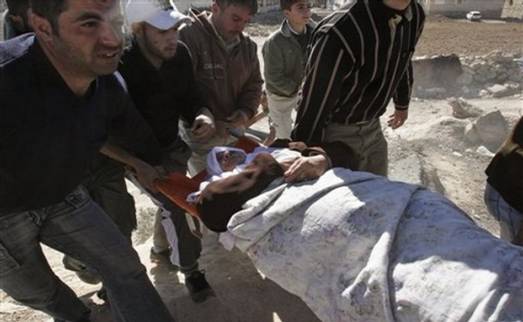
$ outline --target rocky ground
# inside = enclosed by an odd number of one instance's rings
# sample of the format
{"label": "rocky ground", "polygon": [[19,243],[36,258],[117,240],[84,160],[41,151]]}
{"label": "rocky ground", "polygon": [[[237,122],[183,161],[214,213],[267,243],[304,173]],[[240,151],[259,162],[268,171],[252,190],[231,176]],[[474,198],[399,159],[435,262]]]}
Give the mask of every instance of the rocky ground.
{"label": "rocky ground", "polygon": [[[493,154],[483,146],[490,146],[489,138],[475,136],[474,128],[482,126],[478,119],[498,110],[506,124],[497,125],[496,130],[505,131],[523,114],[523,101],[520,93],[496,99],[490,96],[467,99],[465,106],[470,116],[456,114],[446,99],[413,99],[409,119],[405,126],[397,130],[384,129],[389,143],[390,165],[390,175],[392,179],[425,185],[446,195],[473,218],[479,225],[496,234],[497,226],[488,215],[483,204],[482,195],[485,179],[483,172]],[[206,269],[209,282],[215,289],[217,296],[201,304],[195,304],[189,299],[183,283],[183,275],[171,270],[165,265],[151,262],[149,258],[150,239],[154,207],[146,197],[130,186],[137,203],[139,222],[139,228],[134,237],[136,248],[152,280],[178,322],[252,322],[314,322],[318,320],[301,300],[290,294],[257,272],[249,259],[238,251],[226,252],[216,240],[216,235],[210,234],[204,238],[204,250],[200,265]],[[429,19],[417,55],[430,55],[455,53],[464,56],[484,55],[499,48],[505,54],[521,55],[523,24],[496,22],[474,23],[437,17]],[[94,295],[99,286],[83,284],[73,273],[65,270],[61,264],[61,254],[45,247],[45,252],[51,266],[58,276],[74,289],[93,310],[93,322],[111,322],[109,307]],[[0,321],[7,322],[49,321],[46,315],[28,309],[17,304],[5,294],[0,292]],[[273,14],[260,16],[248,30],[260,46],[263,42],[264,37],[277,27],[279,17]],[[267,131],[267,119],[263,119],[253,127],[262,131]],[[324,16],[326,12],[318,11],[318,16]]]}

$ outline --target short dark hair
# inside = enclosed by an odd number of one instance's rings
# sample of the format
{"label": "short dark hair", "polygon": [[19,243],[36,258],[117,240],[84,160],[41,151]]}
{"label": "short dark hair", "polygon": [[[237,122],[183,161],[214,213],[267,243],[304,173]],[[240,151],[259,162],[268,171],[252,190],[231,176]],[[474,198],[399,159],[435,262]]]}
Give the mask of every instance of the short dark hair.
{"label": "short dark hair", "polygon": [[298,2],[300,0],[280,0],[280,6],[281,10],[291,10],[292,5]]}
{"label": "short dark hair", "polygon": [[9,14],[19,16],[25,16],[27,11],[29,7],[29,0],[6,0],[7,7],[9,11]]}
{"label": "short dark hair", "polygon": [[248,7],[250,9],[250,13],[253,15],[257,13],[258,9],[258,4],[257,0],[215,0],[219,7],[224,9],[225,8],[231,5]]}
{"label": "short dark hair", "polygon": [[30,0],[31,8],[34,13],[38,15],[47,19],[55,30],[55,32],[58,32],[58,16],[67,9],[67,0]]}

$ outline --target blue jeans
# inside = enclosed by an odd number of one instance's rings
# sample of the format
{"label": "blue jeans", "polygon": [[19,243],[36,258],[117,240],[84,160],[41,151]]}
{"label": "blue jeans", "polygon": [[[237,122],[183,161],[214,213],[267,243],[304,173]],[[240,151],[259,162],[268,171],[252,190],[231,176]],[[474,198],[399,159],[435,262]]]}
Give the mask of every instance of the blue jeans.
{"label": "blue jeans", "polygon": [[490,214],[496,218],[500,225],[500,237],[505,240],[512,242],[515,240],[522,224],[523,219],[523,215],[518,211],[509,205],[498,192],[498,191],[487,183],[485,190],[484,199]]}
{"label": "blue jeans", "polygon": [[74,321],[88,320],[89,310],[78,298],[72,290],[54,275],[41,249],[40,243],[72,256],[84,262],[98,271],[107,290],[115,321],[157,322],[174,321],[148,278],[145,270],[133,248],[111,220],[90,198],[84,188],[80,187],[66,196],[64,201],[41,209],[9,214],[0,216],[0,288],[16,300],[32,308],[46,312],[57,320]]}

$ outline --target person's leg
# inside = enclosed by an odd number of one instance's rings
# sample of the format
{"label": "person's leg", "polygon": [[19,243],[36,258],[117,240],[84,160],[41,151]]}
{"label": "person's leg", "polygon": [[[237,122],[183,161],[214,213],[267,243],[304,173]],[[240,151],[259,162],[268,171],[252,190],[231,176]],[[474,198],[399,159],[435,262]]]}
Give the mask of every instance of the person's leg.
{"label": "person's leg", "polygon": [[[128,193],[125,181],[125,170],[122,164],[108,158],[99,154],[95,160],[89,175],[83,183],[93,201],[100,206],[103,210],[116,225],[124,236],[131,242],[132,232],[137,227],[136,214],[133,197]],[[83,281],[90,284],[96,284],[100,282],[100,277],[97,272],[80,261],[65,254],[63,261],[66,268],[75,271],[79,278]],[[103,295],[103,291],[99,295]]]}
{"label": "person's leg", "polygon": [[276,132],[276,138],[289,139],[291,134],[293,121],[292,118],[292,110],[296,107],[297,103],[297,96],[291,97],[284,97],[269,93],[267,93],[269,113],[269,116],[272,122],[271,125],[275,128]]}
{"label": "person's leg", "polygon": [[365,143],[364,144],[363,156],[364,162],[363,168],[367,171],[378,175],[387,176],[388,172],[388,145],[383,134],[379,120],[375,120],[367,125],[363,126],[359,135],[361,136]]}
{"label": "person's leg", "polygon": [[77,258],[98,271],[101,276],[116,318],[127,322],[138,321],[160,322],[173,320],[164,304],[148,278],[144,268],[130,243],[120,232],[116,226],[101,209],[90,198],[85,189],[79,188],[67,196],[66,201],[45,209],[48,215],[41,230],[41,241],[51,247]]}
{"label": "person's leg", "polygon": [[[204,301],[208,296],[214,294],[204,275],[199,269],[198,259],[200,258],[202,247],[201,239],[195,236],[191,231],[186,218],[185,211],[173,203],[167,198],[160,194],[155,194],[154,199],[159,202],[162,210],[162,217],[167,217],[162,220],[163,235],[166,240],[172,249],[171,262],[180,267],[180,271],[185,274],[186,278],[185,283],[190,293],[192,299],[196,302]],[[166,152],[166,157],[163,161],[163,167],[168,172],[178,172],[185,173],[187,170],[187,161],[190,155],[190,150],[184,142],[180,140],[171,146]]]}
{"label": "person's leg", "polygon": [[363,166],[364,159],[363,158],[364,141],[360,135],[360,126],[356,125],[346,125],[335,123],[329,124],[325,130],[325,136],[324,140],[327,142],[342,142],[352,149],[354,152],[354,156],[358,160],[351,160],[355,164],[355,168],[350,169],[356,171],[364,171]]}
{"label": "person's leg", "polygon": [[520,230],[523,223],[523,215],[515,209],[510,206],[503,198],[496,189],[493,188],[490,184],[486,183],[484,198],[485,203],[490,214],[499,222],[500,228],[500,238],[501,238],[510,242],[514,242],[519,233]]}
{"label": "person's leg", "polygon": [[39,238],[41,227],[45,225],[45,215],[40,211],[33,211],[13,214],[6,217],[0,217],[0,288],[17,301],[34,309],[42,311],[52,316],[57,320],[74,321],[89,321],[90,310],[79,300],[75,293],[52,272],[42,251]]}
{"label": "person's leg", "polygon": [[364,171],[386,176],[387,175],[388,159],[387,143],[381,130],[379,120],[375,120],[369,122],[345,125],[334,123],[328,125],[325,131],[325,142],[332,142],[338,141],[344,143],[354,151],[357,159],[352,161],[357,163],[353,170],[358,171]]}
{"label": "person's leg", "polygon": [[151,251],[152,255],[156,256],[161,254],[161,256],[166,255],[168,256],[170,252],[169,247],[169,243],[166,236],[165,230],[161,222],[165,219],[163,214],[166,212],[162,209],[158,209],[155,215],[153,229],[153,245]]}

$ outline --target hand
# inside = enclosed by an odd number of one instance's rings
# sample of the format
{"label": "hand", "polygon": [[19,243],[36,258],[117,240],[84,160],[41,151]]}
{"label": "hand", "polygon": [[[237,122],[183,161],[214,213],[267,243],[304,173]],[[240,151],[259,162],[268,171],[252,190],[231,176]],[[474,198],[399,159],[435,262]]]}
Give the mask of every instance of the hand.
{"label": "hand", "polygon": [[199,114],[195,119],[191,128],[191,131],[196,141],[205,141],[215,134],[216,130],[216,126],[214,120],[210,117],[203,114]]}
{"label": "hand", "polygon": [[393,114],[389,116],[388,124],[392,129],[396,129],[400,127],[404,124],[408,117],[408,110],[401,110],[395,109],[394,113]]}
{"label": "hand", "polygon": [[292,141],[294,142],[290,142],[288,146],[289,146],[290,149],[296,150],[301,152],[308,148],[308,147],[304,142],[300,141]]}
{"label": "hand", "polygon": [[232,128],[246,128],[247,126],[248,120],[249,120],[246,114],[239,110],[237,110],[234,112],[226,118],[226,121],[231,124]]}
{"label": "hand", "polygon": [[215,133],[217,137],[224,138],[228,136],[229,134],[229,129],[233,128],[232,124],[228,122],[220,121],[216,121],[216,126],[215,124],[216,130],[215,128]]}
{"label": "hand", "polygon": [[132,170],[134,170],[137,179],[140,184],[147,189],[155,193],[158,192],[154,184],[156,180],[161,178],[161,175],[158,169],[152,166],[145,162],[141,161],[136,161],[132,166]]}
{"label": "hand", "polygon": [[285,182],[296,182],[308,180],[317,178],[328,170],[329,163],[327,159],[324,155],[319,154],[313,156],[305,157],[301,157],[297,158],[287,170],[284,174]]}

